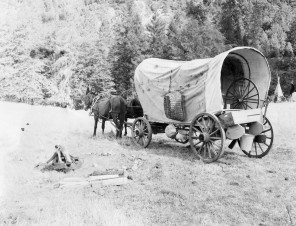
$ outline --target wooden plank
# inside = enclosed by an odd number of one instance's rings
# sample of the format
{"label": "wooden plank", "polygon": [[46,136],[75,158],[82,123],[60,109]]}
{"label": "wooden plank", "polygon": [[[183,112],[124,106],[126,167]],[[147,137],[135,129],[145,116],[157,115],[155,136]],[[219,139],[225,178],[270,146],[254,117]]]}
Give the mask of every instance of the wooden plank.
{"label": "wooden plank", "polygon": [[104,175],[92,176],[88,177],[90,178],[90,181],[101,180],[111,179],[120,177],[120,175],[118,174],[114,174],[116,175]]}
{"label": "wooden plank", "polygon": [[88,178],[73,177],[71,178],[64,178],[64,179],[60,181],[57,187],[63,188],[64,187],[71,187],[90,186],[105,186],[114,185],[114,186],[118,185],[122,185],[127,183],[128,182],[127,177],[123,176],[115,175],[101,175],[99,176],[92,176]]}
{"label": "wooden plank", "polygon": [[261,109],[248,109],[250,110],[232,111],[231,113],[233,120],[234,124],[241,124],[253,122],[257,122],[255,121],[261,122],[262,120],[262,113]]}
{"label": "wooden plank", "polygon": [[91,185],[94,186],[103,186],[116,185],[114,186],[119,185],[123,185],[127,183],[128,181],[126,177],[117,177],[119,178],[115,178],[106,180],[99,180],[91,181]]}

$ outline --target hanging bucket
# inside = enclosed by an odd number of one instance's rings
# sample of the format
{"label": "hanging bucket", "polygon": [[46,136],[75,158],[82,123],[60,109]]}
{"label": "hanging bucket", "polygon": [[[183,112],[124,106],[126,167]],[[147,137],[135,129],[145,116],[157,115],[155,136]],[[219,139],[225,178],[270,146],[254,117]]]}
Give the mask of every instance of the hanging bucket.
{"label": "hanging bucket", "polygon": [[247,134],[243,135],[240,139],[240,146],[242,150],[247,151],[247,152],[251,150],[253,142],[255,136],[250,134]]}
{"label": "hanging bucket", "polygon": [[177,131],[175,126],[173,124],[169,124],[167,127],[166,125],[165,132],[167,136],[168,137],[172,139],[176,139],[175,138],[178,133],[178,131]]}

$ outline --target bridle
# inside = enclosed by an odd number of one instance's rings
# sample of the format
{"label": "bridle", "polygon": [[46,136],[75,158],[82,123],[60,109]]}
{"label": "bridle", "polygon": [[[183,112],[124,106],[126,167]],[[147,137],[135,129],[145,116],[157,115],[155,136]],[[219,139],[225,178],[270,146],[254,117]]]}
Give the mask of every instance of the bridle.
{"label": "bridle", "polygon": [[92,101],[92,106],[91,104],[89,115],[92,115],[94,105],[95,105],[100,98],[95,96]]}

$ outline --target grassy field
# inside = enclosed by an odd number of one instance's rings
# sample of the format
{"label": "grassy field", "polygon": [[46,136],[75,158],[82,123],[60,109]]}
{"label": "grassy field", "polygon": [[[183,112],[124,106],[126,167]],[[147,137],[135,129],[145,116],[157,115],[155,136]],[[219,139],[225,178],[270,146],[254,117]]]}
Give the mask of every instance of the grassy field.
{"label": "grassy field", "polygon": [[[232,150],[227,149],[223,157],[215,163],[205,164],[197,160],[189,149],[161,135],[154,135],[151,143],[147,149],[138,149],[128,137],[116,142],[111,126],[107,125],[105,137],[99,127],[97,137],[92,138],[93,118],[88,116],[88,112],[49,107],[4,102],[0,102],[0,225],[170,225],[296,225],[296,103],[271,104],[268,112],[268,116],[274,128],[275,137],[273,149],[264,159],[252,159],[243,154],[237,147]],[[55,188],[54,184],[63,178],[75,176],[86,177],[95,170],[122,169],[122,167],[132,168],[127,174],[133,179],[123,186],[62,188]],[[71,154],[83,160],[82,168],[69,173],[47,172],[43,173],[33,167],[38,163],[46,161],[53,153],[55,144],[63,144]]]}

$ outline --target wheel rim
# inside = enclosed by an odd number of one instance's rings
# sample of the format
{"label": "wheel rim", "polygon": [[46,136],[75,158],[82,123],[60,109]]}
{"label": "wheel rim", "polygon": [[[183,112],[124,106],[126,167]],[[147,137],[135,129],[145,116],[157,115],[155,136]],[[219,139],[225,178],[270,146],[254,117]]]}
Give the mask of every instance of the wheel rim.
{"label": "wheel rim", "polygon": [[199,158],[205,162],[208,163],[216,161],[223,153],[224,149],[225,141],[225,133],[221,125],[216,116],[208,113],[202,113],[195,117],[191,123],[189,133],[189,137],[190,145],[192,150],[197,156]]}
{"label": "wheel rim", "polygon": [[142,118],[139,118],[135,119],[132,125],[132,138],[135,144],[141,147],[145,147],[144,148],[148,146],[151,140],[152,136],[152,131],[151,127],[149,123],[146,119]]}
{"label": "wheel rim", "polygon": [[258,108],[259,104],[259,92],[255,84],[250,80],[246,78],[243,78],[236,80],[232,83],[231,84],[227,90],[226,95],[224,98],[224,104],[225,102],[224,108],[227,108],[227,104],[230,104],[230,108],[233,109],[251,109]]}
{"label": "wheel rim", "polygon": [[273,129],[271,124],[269,120],[265,117],[263,125],[264,128],[262,133],[259,135],[255,136],[252,146],[251,150],[249,151],[242,150],[244,153],[250,157],[259,158],[261,158],[268,154],[268,153],[272,147],[273,143]]}

